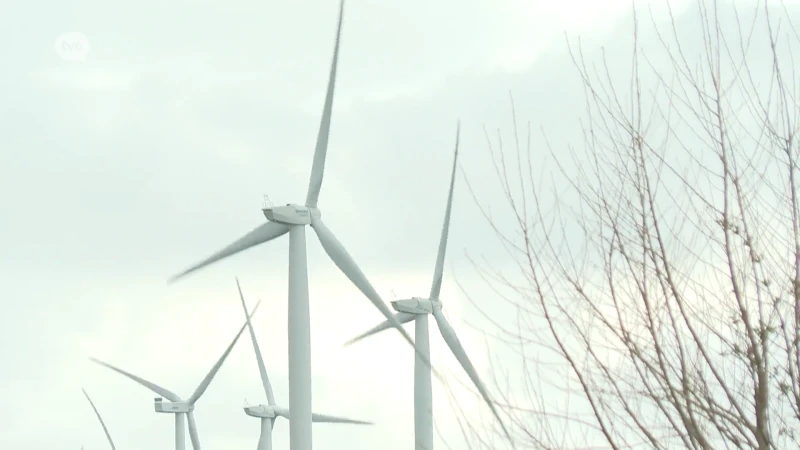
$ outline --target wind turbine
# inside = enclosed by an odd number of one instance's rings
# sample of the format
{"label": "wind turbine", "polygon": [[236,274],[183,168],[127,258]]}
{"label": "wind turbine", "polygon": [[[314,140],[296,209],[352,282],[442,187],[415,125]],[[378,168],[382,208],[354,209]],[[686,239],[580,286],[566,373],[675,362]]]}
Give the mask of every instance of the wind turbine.
{"label": "wind turbine", "polygon": [[[282,417],[290,420],[290,410],[277,405],[275,399],[272,387],[267,374],[265,366],[251,321],[248,317],[247,323],[257,361],[263,387],[268,401],[268,405],[245,406],[244,411],[248,416],[261,418],[261,432],[257,450],[272,450],[272,429],[277,418]],[[312,422],[325,423],[337,423],[371,425],[373,423],[327,415],[312,413]],[[247,308],[238,278],[236,280],[242,306],[247,317]]]}
{"label": "wind turbine", "polygon": [[[292,415],[290,422],[290,449],[295,450],[312,450],[312,417],[310,320],[305,228],[309,224],[316,233],[324,250],[337,266],[381,312],[413,347],[415,343],[396,319],[353,259],[331,231],[322,221],[318,203],[323,177],[331,118],[344,4],[341,0],[333,58],[305,204],[287,204],[283,206],[265,206],[262,211],[267,221],[228,246],[172,278],[173,281],[218,261],[289,233],[288,343],[289,347],[289,404]],[[429,360],[421,355],[424,362]]]}
{"label": "wind turbine", "polygon": [[[155,411],[159,413],[175,414],[175,450],[185,450],[185,437],[184,416],[188,417],[188,426],[193,449],[201,450],[193,411],[196,403],[206,390],[248,324],[245,323],[222,355],[189,398],[185,400],[173,392],[169,390],[98,359],[91,357],[91,361],[106,367],[127,377],[161,396],[155,398],[154,403]],[[253,308],[250,317],[254,314],[259,306],[260,302]],[[164,402],[165,397],[170,402]]]}
{"label": "wind turbine", "polygon": [[[87,392],[83,388],[82,391],[86,398],[89,402],[97,417],[99,421],[108,440],[112,450],[116,450],[116,448],[111,437],[106,425],[101,416]],[[83,450],[83,445],[82,448]]]}
{"label": "wind turbine", "polygon": [[[455,152],[445,215],[431,290],[427,298],[416,297],[391,301],[392,306],[396,310],[395,319],[402,323],[415,322],[415,338],[416,348],[426,359],[415,357],[414,378],[414,410],[416,450],[433,450],[433,423],[431,374],[429,362],[430,356],[430,344],[428,324],[428,316],[433,315],[442,336],[449,348],[500,422],[505,433],[510,441],[510,436],[489,394],[468,357],[454,330],[442,312],[442,303],[439,297],[441,288],[451,212],[459,142],[460,122],[458,123],[456,137]],[[386,321],[346,343],[348,345],[391,327],[392,323]]]}

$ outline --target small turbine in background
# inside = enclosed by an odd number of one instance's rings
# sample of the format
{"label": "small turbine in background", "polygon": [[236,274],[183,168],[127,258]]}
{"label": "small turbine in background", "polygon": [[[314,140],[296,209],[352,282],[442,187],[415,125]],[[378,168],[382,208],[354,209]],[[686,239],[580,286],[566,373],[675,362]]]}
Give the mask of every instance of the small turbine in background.
{"label": "small turbine in background", "polygon": [[[254,406],[248,404],[243,408],[247,415],[261,419],[261,432],[257,450],[272,450],[272,431],[276,418],[282,417],[290,420],[290,410],[276,404],[274,395],[251,321],[248,317],[247,323],[260,373],[262,383],[267,399],[267,403]],[[371,425],[373,423],[327,415],[312,413],[312,423],[331,423],[350,424]],[[247,308],[238,278],[236,280],[242,306],[247,318]]]}
{"label": "small turbine in background", "polygon": [[[201,450],[196,424],[193,412],[196,403],[206,390],[243,332],[248,323],[245,323],[238,332],[234,339],[191,396],[185,400],[171,391],[98,359],[92,357],[90,360],[117,372],[162,396],[155,398],[155,412],[175,414],[175,450],[185,450],[185,432],[184,417],[188,418],[188,426],[193,449]],[[253,308],[250,317],[254,314],[259,306],[260,302]],[[170,402],[164,402],[165,397]]]}
{"label": "small turbine in background", "polygon": [[[492,411],[509,439],[511,438],[487,390],[482,382],[454,330],[442,312],[442,303],[439,297],[441,289],[449,229],[458,152],[460,123],[457,128],[455,151],[449,191],[431,291],[427,298],[415,297],[409,299],[395,300],[390,303],[396,311],[394,319],[402,323],[415,321],[415,342],[417,351],[423,355],[425,359],[415,358],[414,377],[414,413],[416,450],[433,450],[433,424],[430,358],[430,342],[428,320],[429,315],[433,316],[443,339]],[[385,321],[368,331],[349,341],[346,345],[350,344],[389,328],[393,326],[393,322]]]}

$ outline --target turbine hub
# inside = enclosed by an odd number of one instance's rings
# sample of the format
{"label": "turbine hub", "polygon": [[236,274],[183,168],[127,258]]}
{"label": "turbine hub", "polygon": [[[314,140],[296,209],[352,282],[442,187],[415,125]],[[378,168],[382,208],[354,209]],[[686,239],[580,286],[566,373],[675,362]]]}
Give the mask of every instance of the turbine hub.
{"label": "turbine hub", "polygon": [[311,208],[303,205],[295,204],[287,204],[280,206],[273,206],[265,205],[262,209],[263,214],[269,221],[289,225],[310,225],[312,221],[321,217],[321,213],[318,208]]}
{"label": "turbine hub", "polygon": [[246,406],[243,408],[245,412],[248,416],[260,418],[273,418],[277,417],[274,406],[264,405],[259,405],[255,406]]}
{"label": "turbine hub", "polygon": [[410,299],[396,300],[391,302],[392,307],[399,312],[418,315],[423,315],[432,314],[436,310],[440,310],[442,306],[440,300],[436,299],[431,299],[415,297]]}

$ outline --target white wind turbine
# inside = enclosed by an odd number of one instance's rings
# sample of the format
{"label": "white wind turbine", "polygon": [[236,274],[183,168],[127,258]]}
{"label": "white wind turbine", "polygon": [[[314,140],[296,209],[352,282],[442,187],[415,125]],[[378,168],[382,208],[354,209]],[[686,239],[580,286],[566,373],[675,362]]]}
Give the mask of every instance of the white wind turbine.
{"label": "white wind turbine", "polygon": [[82,391],[86,398],[89,402],[97,417],[99,421],[108,440],[112,450],[116,449],[110,434],[105,423],[96,407],[87,392],[83,388]]}
{"label": "white wind turbine", "polygon": [[[448,236],[458,153],[460,122],[457,128],[455,151],[448,198],[431,291],[427,298],[416,297],[392,301],[392,306],[396,310],[395,319],[402,323],[415,321],[415,338],[416,348],[426,359],[421,361],[419,357],[415,357],[414,378],[414,398],[415,446],[416,450],[433,450],[433,423],[431,373],[429,363],[430,346],[428,320],[429,315],[433,316],[444,340],[454,355],[495,415],[509,440],[510,436],[487,390],[475,370],[454,330],[442,313],[442,303],[439,297],[441,289],[446,249]],[[348,345],[391,327],[390,322],[386,321],[368,331],[349,341]]]}
{"label": "white wind turbine", "polygon": [[[257,361],[263,387],[268,401],[268,405],[245,406],[244,410],[247,415],[261,419],[261,432],[257,450],[272,450],[272,431],[275,421],[279,416],[290,420],[290,410],[280,406],[276,403],[272,387],[267,374],[265,366],[251,321],[247,318],[247,323]],[[349,424],[372,425],[372,423],[327,415],[312,413],[312,422],[325,423],[340,423]],[[243,294],[237,277],[237,285],[242,305],[246,315],[247,309]]]}
{"label": "white wind turbine", "polygon": [[[185,450],[185,434],[184,417],[188,417],[188,426],[193,449],[197,450],[201,449],[193,411],[196,403],[206,390],[243,332],[247,324],[245,323],[238,332],[223,354],[211,369],[191,396],[185,400],[173,392],[153,383],[98,359],[92,357],[90,360],[117,372],[133,380],[161,396],[155,398],[154,405],[156,413],[166,413],[175,415],[175,450]],[[260,302],[253,308],[250,317],[254,314],[259,306]],[[164,397],[170,402],[163,402]]]}
{"label": "white wind turbine", "polygon": [[267,206],[262,210],[267,221],[228,246],[172,278],[173,281],[220,260],[289,233],[288,343],[289,349],[289,404],[292,415],[290,422],[290,449],[295,450],[312,450],[312,418],[310,318],[305,230],[305,225],[310,225],[316,233],[324,250],[338,267],[381,312],[413,347],[413,341],[409,334],[405,331],[347,251],[321,219],[321,211],[317,208],[323,176],[330,126],[344,4],[341,0],[335,45],[320,128],[318,134],[305,205],[293,204],[274,207]]}

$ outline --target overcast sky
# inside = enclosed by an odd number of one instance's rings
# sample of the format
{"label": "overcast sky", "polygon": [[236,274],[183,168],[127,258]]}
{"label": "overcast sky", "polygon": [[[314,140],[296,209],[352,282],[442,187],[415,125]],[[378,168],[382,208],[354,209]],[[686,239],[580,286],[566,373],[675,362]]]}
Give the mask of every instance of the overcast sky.
{"label": "overcast sky", "polygon": [[[125,3],[81,0],[69,2],[14,2],[0,16],[0,120],[0,296],[0,394],[6,407],[0,410],[0,448],[106,448],[104,436],[79,388],[88,389],[121,449],[171,448],[175,428],[170,416],[153,413],[153,393],[86,360],[94,355],[188,397],[244,322],[233,277],[238,276],[250,305],[264,300],[254,322],[279,404],[288,406],[286,306],[288,241],[286,237],[236,256],[169,286],[166,279],[262,223],[261,200],[265,193],[276,203],[303,202],[333,46],[337,0],[282,2],[141,1]],[[457,118],[462,120],[461,166],[484,201],[497,193],[482,128],[510,128],[509,90],[514,92],[518,117],[544,129],[560,145],[580,142],[578,121],[583,111],[583,90],[565,52],[564,30],[596,50],[629,32],[629,0],[524,0],[412,1],[350,0],[346,9],[330,143],[320,205],[325,220],[386,301],[429,293],[445,202]],[[393,331],[344,349],[343,342],[378,322],[381,316],[325,255],[314,234],[307,231],[315,411],[374,421],[375,427],[315,425],[315,449],[410,449],[413,444],[413,352]],[[253,405],[264,401],[250,339],[242,339],[195,409],[204,449],[255,448],[259,422],[242,411],[245,398]],[[491,235],[459,174],[442,297],[445,309],[480,372],[489,374],[482,336],[462,323],[471,313],[454,275],[470,289],[474,275],[465,251],[504,265],[504,252]],[[54,40],[67,31],[83,32],[92,46],[84,62],[65,61],[54,51]],[[436,426],[458,449],[457,430],[443,385],[434,382]],[[456,365],[432,327],[435,364],[451,371]],[[279,420],[274,435],[275,448],[288,448],[288,423]],[[483,408],[463,388],[451,387],[473,414]],[[687,11],[685,0],[672,2],[677,13]]]}

